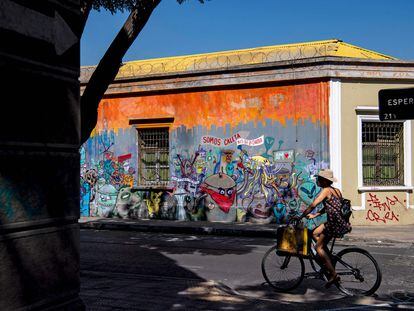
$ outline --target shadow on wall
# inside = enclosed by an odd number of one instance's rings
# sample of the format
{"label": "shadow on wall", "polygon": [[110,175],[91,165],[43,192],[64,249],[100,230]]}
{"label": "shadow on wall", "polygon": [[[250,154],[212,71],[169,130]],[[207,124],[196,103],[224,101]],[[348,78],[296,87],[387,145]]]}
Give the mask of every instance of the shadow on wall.
{"label": "shadow on wall", "polygon": [[12,157],[6,159],[3,153],[0,157],[1,161],[0,188],[0,285],[2,289],[0,293],[0,310],[14,310],[31,307],[57,304],[76,298],[79,287],[79,279],[78,275],[79,267],[79,227],[77,223],[78,207],[78,170],[73,169],[79,166],[79,159],[77,153],[52,155],[44,156],[43,152],[18,152]]}
{"label": "shadow on wall", "polygon": [[[36,234],[32,232],[20,234],[2,232],[0,236],[1,280],[2,290],[0,294],[0,310],[13,310],[41,304],[49,305],[61,303],[76,297],[79,287],[78,270],[79,272],[79,246],[77,245],[78,229],[77,225],[64,227],[52,234],[43,229],[46,234]],[[79,310],[83,310],[82,302],[78,303]],[[48,295],[46,300],[44,295],[46,291]]]}

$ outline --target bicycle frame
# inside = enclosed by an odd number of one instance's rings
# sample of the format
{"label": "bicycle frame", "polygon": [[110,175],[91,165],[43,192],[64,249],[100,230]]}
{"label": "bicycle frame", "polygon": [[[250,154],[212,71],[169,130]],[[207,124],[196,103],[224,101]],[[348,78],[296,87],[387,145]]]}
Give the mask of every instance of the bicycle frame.
{"label": "bicycle frame", "polygon": [[[311,267],[314,272],[305,273],[305,278],[312,278],[310,277],[316,278],[327,279],[325,273],[327,272],[325,268],[320,264],[318,262],[315,249],[315,242],[313,239],[312,244],[312,249],[310,257],[301,257],[304,259],[308,259],[310,263]],[[354,268],[339,257],[336,254],[333,250],[336,242],[336,238],[333,238],[330,248],[327,248],[328,254],[333,262],[333,260],[340,263],[350,271],[346,272],[341,272],[337,274],[341,275],[354,275],[357,279],[361,279],[359,270]],[[317,266],[320,267],[319,271]]]}

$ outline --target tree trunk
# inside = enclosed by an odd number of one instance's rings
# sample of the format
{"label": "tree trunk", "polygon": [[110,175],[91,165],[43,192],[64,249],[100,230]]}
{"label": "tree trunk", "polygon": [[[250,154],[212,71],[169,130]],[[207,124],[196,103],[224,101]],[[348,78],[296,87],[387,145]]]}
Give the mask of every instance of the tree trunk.
{"label": "tree trunk", "polygon": [[128,50],[147,22],[150,16],[161,0],[140,0],[130,14],[122,28],[113,41],[93,73],[85,89],[81,98],[81,145],[85,142],[96,125],[97,119],[97,109],[102,98],[110,83],[114,81],[122,62],[122,58]]}

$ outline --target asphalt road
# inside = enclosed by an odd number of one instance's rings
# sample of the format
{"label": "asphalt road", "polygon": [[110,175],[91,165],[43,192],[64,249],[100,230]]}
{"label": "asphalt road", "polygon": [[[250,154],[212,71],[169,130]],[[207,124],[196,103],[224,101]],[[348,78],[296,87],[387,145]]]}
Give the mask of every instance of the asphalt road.
{"label": "asphalt road", "polygon": [[[414,309],[414,245],[409,243],[395,244],[356,242],[352,243],[368,250],[379,262],[383,275],[381,286],[374,297],[346,297],[335,288],[325,289],[323,280],[305,280],[299,288],[288,294],[277,293],[264,283],[260,267],[262,256],[274,243],[272,239],[213,236],[201,236],[114,231],[81,230],[81,296],[89,310],[273,310],[277,307],[283,307],[283,310],[361,310]],[[336,250],[350,245],[341,244]]]}

